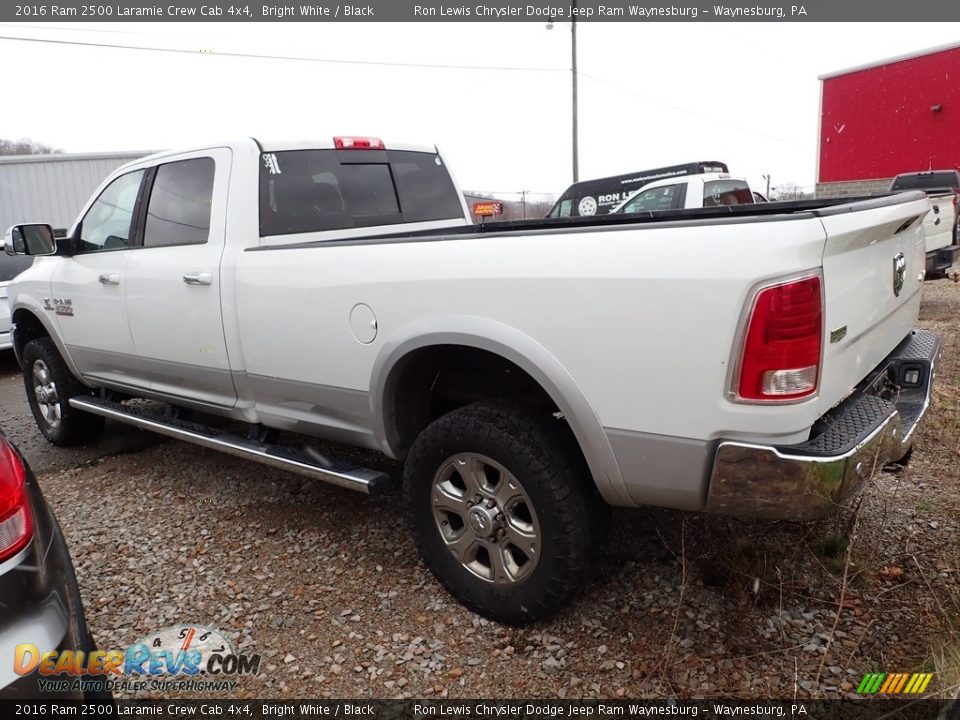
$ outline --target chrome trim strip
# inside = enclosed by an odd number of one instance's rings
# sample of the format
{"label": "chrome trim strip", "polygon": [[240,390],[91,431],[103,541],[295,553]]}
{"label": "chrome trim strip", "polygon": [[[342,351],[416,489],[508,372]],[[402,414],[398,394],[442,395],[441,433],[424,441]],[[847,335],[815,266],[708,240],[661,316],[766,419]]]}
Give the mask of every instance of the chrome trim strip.
{"label": "chrome trim strip", "polygon": [[238,457],[253,460],[262,464],[312,477],[337,486],[370,494],[374,489],[374,483],[367,479],[332,470],[322,468],[293,460],[271,455],[255,448],[236,445],[217,438],[203,436],[187,430],[101,406],[81,397],[73,397],[69,402],[72,407],[160,434]]}
{"label": "chrome trim strip", "polygon": [[34,535],[24,548],[20,550],[17,554],[7,560],[0,563],[0,576],[2,576],[9,571],[22,563],[25,558],[30,554],[33,549],[33,545],[36,538]]}

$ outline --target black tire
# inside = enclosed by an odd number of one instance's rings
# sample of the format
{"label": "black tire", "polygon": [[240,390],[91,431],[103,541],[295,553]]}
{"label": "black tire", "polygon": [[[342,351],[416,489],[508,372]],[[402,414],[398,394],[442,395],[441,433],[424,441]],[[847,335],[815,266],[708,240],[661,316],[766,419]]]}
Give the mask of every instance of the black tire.
{"label": "black tire", "polygon": [[[104,418],[74,409],[68,403],[69,398],[81,395],[90,395],[91,391],[72,375],[52,340],[46,336],[28,342],[22,353],[22,370],[25,389],[30,407],[39,429],[46,439],[54,445],[66,447],[87,444],[99,438],[104,426]],[[50,418],[50,404],[42,404],[36,388],[38,384],[35,373],[40,370],[50,382],[45,386],[54,388],[58,418]],[[47,395],[48,400],[54,399]]]}
{"label": "black tire", "polygon": [[[404,488],[415,539],[426,565],[446,589],[464,605],[486,618],[513,625],[522,625],[549,618],[571,601],[597,564],[608,509],[595,488],[575,440],[566,423],[545,411],[537,415],[516,405],[502,402],[478,402],[451,412],[431,423],[414,442],[404,468]],[[434,480],[448,476],[452,458],[477,457],[492,461],[518,480],[525,497],[513,506],[531,520],[535,541],[530,541],[529,555],[519,567],[519,574],[532,556],[537,559],[526,574],[515,580],[503,571],[503,559],[495,570],[494,549],[507,546],[514,564],[518,556],[508,537],[500,541],[498,533],[476,540],[477,527],[489,533],[483,521],[462,520],[462,526],[449,530],[455,519],[434,507],[438,489],[448,482],[464,484],[460,475],[454,470],[450,481]],[[456,538],[464,530],[472,533],[473,566],[484,569],[482,558],[487,557],[493,577],[500,573],[502,580],[481,577],[453,552],[441,532],[441,525],[447,526],[446,532]],[[494,523],[514,523],[512,511],[502,509],[498,499],[491,512],[497,513]],[[504,475],[493,469],[497,489]],[[490,463],[481,461],[483,483]],[[510,532],[509,525],[494,532]],[[477,511],[473,504],[468,513]],[[469,549],[462,556],[471,557]]]}

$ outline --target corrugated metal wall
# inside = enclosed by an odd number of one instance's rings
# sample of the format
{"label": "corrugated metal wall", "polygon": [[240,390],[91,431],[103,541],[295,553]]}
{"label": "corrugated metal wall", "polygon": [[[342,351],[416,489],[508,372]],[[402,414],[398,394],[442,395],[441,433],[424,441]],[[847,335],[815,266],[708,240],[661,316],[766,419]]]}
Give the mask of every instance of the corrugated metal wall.
{"label": "corrugated metal wall", "polygon": [[66,229],[72,224],[83,205],[98,186],[114,169],[148,153],[118,153],[95,155],[76,155],[24,156],[0,158],[0,232],[4,233],[13,224],[23,222],[46,222],[58,229]]}
{"label": "corrugated metal wall", "polygon": [[960,169],[960,48],[953,48],[825,78],[822,85],[822,111],[820,127],[819,183],[890,178],[899,173],[935,169]]}

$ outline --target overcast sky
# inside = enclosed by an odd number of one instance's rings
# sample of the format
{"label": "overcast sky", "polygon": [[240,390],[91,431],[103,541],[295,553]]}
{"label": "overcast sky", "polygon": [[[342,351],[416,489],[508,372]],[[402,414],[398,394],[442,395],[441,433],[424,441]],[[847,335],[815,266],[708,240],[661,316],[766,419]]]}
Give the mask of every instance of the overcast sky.
{"label": "overcast sky", "polygon": [[[560,192],[570,181],[570,26],[525,23],[269,24],[214,23],[0,24],[0,36],[187,49],[197,53],[179,54],[23,42],[0,38],[5,103],[0,138],[29,138],[73,152],[167,148],[244,135],[274,138],[329,137],[338,134],[362,134],[439,145],[464,187],[476,190]],[[720,160],[761,188],[769,172],[775,186],[790,181],[807,187],[815,182],[819,74],[958,40],[955,24],[653,23],[579,23],[581,179],[694,160]],[[511,68],[503,70],[450,69],[223,57],[198,52],[202,49],[351,61]]]}

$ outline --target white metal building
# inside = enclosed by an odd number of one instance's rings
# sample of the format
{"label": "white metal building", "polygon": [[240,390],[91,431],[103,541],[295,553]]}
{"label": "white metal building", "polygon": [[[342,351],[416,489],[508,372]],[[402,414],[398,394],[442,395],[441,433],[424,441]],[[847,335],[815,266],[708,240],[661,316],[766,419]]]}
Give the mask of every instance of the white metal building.
{"label": "white metal building", "polygon": [[14,156],[0,157],[0,232],[4,233],[13,224],[23,222],[43,222],[51,224],[55,229],[66,229],[72,224],[83,205],[100,183],[117,167],[149,154],[148,152],[117,152],[111,153],[59,154]]}

